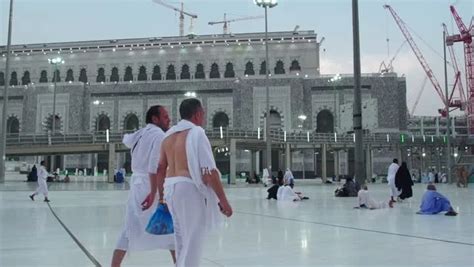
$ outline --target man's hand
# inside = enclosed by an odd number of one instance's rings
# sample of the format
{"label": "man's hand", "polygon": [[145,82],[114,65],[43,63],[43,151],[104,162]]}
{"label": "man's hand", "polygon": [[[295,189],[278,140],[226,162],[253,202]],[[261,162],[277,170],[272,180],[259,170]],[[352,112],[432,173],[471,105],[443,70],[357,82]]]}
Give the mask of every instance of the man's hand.
{"label": "man's hand", "polygon": [[143,211],[148,209],[153,205],[155,198],[155,194],[151,193],[149,193],[147,197],[145,199],[141,204],[142,205],[142,209]]}
{"label": "man's hand", "polygon": [[218,203],[219,206],[222,213],[227,217],[228,217],[232,216],[233,212],[232,208],[229,203],[225,200]]}

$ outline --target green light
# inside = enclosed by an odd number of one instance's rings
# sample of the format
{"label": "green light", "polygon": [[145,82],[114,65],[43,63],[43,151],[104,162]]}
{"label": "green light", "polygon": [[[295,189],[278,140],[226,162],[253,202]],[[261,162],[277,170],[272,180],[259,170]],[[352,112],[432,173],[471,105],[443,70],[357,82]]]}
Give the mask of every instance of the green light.
{"label": "green light", "polygon": [[405,143],[405,135],[404,134],[400,134],[400,139],[401,143]]}

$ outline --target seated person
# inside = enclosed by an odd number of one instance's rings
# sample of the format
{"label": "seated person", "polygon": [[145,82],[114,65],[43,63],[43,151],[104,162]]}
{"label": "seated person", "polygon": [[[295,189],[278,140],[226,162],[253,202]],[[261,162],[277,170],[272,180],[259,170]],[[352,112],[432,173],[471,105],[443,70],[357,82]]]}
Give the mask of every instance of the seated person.
{"label": "seated person", "polygon": [[353,208],[359,209],[357,208],[367,208],[372,210],[375,209],[386,208],[388,207],[393,208],[393,201],[383,202],[378,202],[371,198],[366,185],[364,185],[362,189],[358,191],[358,206]]}
{"label": "seated person", "polygon": [[456,216],[457,214],[452,207],[449,200],[444,196],[436,191],[436,186],[430,183],[427,187],[427,190],[423,196],[421,205],[420,206],[420,211],[417,212],[417,214],[437,214],[441,212],[446,211],[446,216]]}
{"label": "seated person", "polygon": [[360,188],[358,184],[352,180],[353,179],[349,177],[345,179],[347,180],[346,181],[342,188],[340,188],[336,189],[335,194],[336,197],[357,197],[358,193],[358,192]]}
{"label": "seated person", "polygon": [[295,192],[287,182],[285,185],[279,187],[277,193],[277,200],[282,201],[298,201],[308,199],[310,198],[303,196],[301,192]]}

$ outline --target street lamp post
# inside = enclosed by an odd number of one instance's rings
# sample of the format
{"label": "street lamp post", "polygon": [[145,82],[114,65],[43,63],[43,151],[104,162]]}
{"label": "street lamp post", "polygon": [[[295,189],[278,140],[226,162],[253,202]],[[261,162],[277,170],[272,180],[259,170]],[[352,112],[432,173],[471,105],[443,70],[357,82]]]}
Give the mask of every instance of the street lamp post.
{"label": "street lamp post", "polygon": [[59,79],[58,70],[58,65],[60,64],[64,64],[64,60],[60,57],[56,57],[58,58],[48,59],[48,61],[49,63],[53,65],[54,65],[54,72],[53,77],[54,81],[53,94],[53,110],[52,123],[52,127],[51,132],[53,136],[55,134],[56,120],[56,92],[57,80]]}
{"label": "street lamp post", "polygon": [[6,58],[5,75],[5,85],[3,97],[2,127],[1,131],[0,146],[0,183],[5,182],[5,162],[6,156],[5,158],[6,151],[7,117],[8,90],[9,84],[9,76],[11,41],[12,26],[13,4],[13,0],[10,0],[9,19],[8,29],[7,50]]}
{"label": "street lamp post", "polygon": [[258,6],[265,8],[265,49],[266,57],[265,61],[266,69],[266,77],[265,81],[266,93],[266,121],[265,125],[266,131],[265,130],[266,142],[266,161],[265,163],[267,168],[271,171],[271,150],[272,144],[271,146],[270,127],[270,110],[269,87],[269,62],[268,39],[268,8],[271,8],[277,6],[277,0],[254,0],[254,3]]}

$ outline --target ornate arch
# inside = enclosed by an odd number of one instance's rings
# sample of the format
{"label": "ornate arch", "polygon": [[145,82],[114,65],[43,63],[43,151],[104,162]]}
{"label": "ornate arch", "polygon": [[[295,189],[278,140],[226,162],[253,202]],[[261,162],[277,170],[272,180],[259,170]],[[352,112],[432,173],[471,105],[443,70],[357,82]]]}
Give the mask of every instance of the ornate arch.
{"label": "ornate arch", "polygon": [[208,119],[208,128],[213,128],[213,120],[218,113],[223,113],[227,115],[229,124],[228,125],[229,128],[231,128],[233,124],[232,118],[229,114],[231,113],[226,110],[221,108],[218,108],[214,110],[213,109],[212,113],[208,114],[210,115]]}
{"label": "ornate arch", "polygon": [[[49,127],[50,121],[53,117],[53,113],[48,113],[48,115],[47,116],[43,118],[43,124],[42,122],[43,130],[43,131],[47,132],[50,131]],[[64,131],[63,126],[63,118],[61,114],[57,112],[55,117],[57,117],[59,122],[59,127],[57,124],[55,125],[58,132],[60,132]]]}
{"label": "ornate arch", "polygon": [[[270,111],[273,110],[279,113],[281,120],[281,124],[282,128],[285,128],[285,118],[283,110],[275,106],[271,105],[270,106]],[[263,129],[265,125],[264,125],[266,110],[263,110],[261,114],[260,113],[259,121],[259,125],[261,129]]]}
{"label": "ornate arch", "polygon": [[336,113],[333,105],[329,105],[323,104],[325,105],[318,105],[318,107],[312,111],[314,111],[312,118],[312,121],[313,129],[316,130],[317,124],[317,116],[321,111],[326,110],[330,111],[333,116],[334,128],[335,129],[337,128],[338,116],[337,118]]}
{"label": "ornate arch", "polygon": [[109,119],[109,129],[112,129],[113,125],[113,118],[109,113],[104,111],[99,111],[101,112],[96,113],[92,122],[94,123],[90,126],[91,131],[97,131],[97,126],[100,121],[101,118],[105,116],[106,117]]}
{"label": "ornate arch", "polygon": [[7,134],[17,134],[17,133],[10,133],[9,130],[9,129],[11,125],[10,126],[10,121],[13,119],[17,120],[18,124],[18,132],[19,134],[21,132],[22,128],[21,128],[22,126],[20,118],[15,114],[11,113],[13,114],[10,114],[7,118],[6,123],[7,121]]}
{"label": "ornate arch", "polygon": [[126,120],[133,115],[138,119],[138,126],[136,127],[140,128],[140,120],[141,116],[139,115],[137,111],[134,111],[130,110],[126,112],[125,112],[121,119],[120,124],[120,129],[124,131],[126,130],[125,125]]}
{"label": "ornate arch", "polygon": [[[323,133],[332,133],[334,132],[336,128],[334,112],[328,109],[322,109],[316,114],[315,119],[316,117],[316,122],[315,126],[316,132]],[[329,113],[327,114],[331,116],[326,118],[330,120],[327,122],[323,121],[319,122],[318,118],[324,114],[322,113]],[[321,121],[323,118],[321,117]]]}

